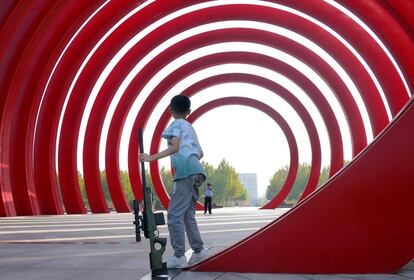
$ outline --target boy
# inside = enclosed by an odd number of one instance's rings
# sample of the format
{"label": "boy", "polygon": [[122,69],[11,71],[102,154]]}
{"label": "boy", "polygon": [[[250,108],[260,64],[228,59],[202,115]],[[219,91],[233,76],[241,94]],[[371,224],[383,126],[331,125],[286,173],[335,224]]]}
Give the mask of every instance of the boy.
{"label": "boy", "polygon": [[[170,104],[170,110],[174,120],[171,124],[164,132],[162,137],[167,139],[168,148],[156,154],[150,155],[144,153],[140,155],[140,160],[150,162],[164,157],[171,156],[172,166],[175,172],[173,189],[167,215],[171,244],[175,254],[167,261],[167,268],[182,268],[196,263],[207,257],[207,251],[203,247],[203,243],[200,235],[195,217],[196,205],[199,195],[199,188],[206,178],[204,170],[199,160],[204,156],[195,131],[191,124],[185,119],[190,112],[191,103],[189,97],[182,95],[177,95],[172,98]],[[185,256],[185,237],[184,228],[191,247],[194,251],[188,263]]]}

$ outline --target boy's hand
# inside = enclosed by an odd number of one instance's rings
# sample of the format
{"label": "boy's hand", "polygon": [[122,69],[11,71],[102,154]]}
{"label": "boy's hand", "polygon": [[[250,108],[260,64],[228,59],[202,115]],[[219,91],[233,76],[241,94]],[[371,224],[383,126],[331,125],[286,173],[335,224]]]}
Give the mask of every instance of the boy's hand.
{"label": "boy's hand", "polygon": [[141,162],[150,162],[151,160],[151,159],[150,155],[149,155],[145,153],[141,153],[139,156],[140,163]]}

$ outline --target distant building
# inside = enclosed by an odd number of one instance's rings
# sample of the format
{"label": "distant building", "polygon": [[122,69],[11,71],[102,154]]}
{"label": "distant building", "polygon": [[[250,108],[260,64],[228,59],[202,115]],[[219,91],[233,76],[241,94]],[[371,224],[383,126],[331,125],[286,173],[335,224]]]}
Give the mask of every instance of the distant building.
{"label": "distant building", "polygon": [[248,199],[250,203],[255,203],[258,197],[257,175],[256,173],[240,173],[238,177],[246,189],[248,194]]}

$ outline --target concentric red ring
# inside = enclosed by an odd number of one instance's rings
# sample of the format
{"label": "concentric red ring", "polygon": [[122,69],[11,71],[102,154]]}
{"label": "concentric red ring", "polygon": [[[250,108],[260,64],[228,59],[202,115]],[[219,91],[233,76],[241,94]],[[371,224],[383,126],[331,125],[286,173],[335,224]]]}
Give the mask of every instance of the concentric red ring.
{"label": "concentric red ring", "polygon": [[[71,1],[45,2],[30,9],[36,11],[29,16],[27,7],[21,4],[8,4],[4,10],[2,36],[10,36],[10,40],[1,42],[6,60],[2,61],[1,84],[2,91],[7,93],[0,98],[0,109],[2,113],[1,132],[1,215],[30,214],[63,214],[59,193],[60,189],[66,213],[86,213],[79,189],[77,159],[77,139],[85,104],[94,85],[109,61],[137,33],[168,14],[205,1],[177,1],[173,4],[156,1],[138,6],[126,1]],[[389,123],[385,108],[376,86],[354,54],[327,30],[300,13],[305,13],[333,29],[350,43],[362,56],[380,81],[393,116],[399,111],[409,96],[399,74],[384,51],[360,25],[330,3],[291,3],[287,1],[264,2],[260,4],[228,4],[212,3],[185,13],[162,24],[140,40],[119,62],[106,78],[93,105],[86,129],[83,159],[84,173],[89,203],[93,212],[108,212],[99,177],[99,143],[104,118],[116,90],[136,63],[163,41],[187,29],[209,23],[230,20],[255,20],[284,27],[310,38],[342,64],[356,84],[366,105],[375,136]],[[130,211],[119,178],[119,146],[122,128],[134,96],[128,93],[138,80],[144,84],[167,62],[182,54],[213,43],[243,41],[268,45],[292,54],[310,66],[326,79],[342,106],[350,128],[354,156],[367,145],[364,126],[359,110],[346,85],[328,63],[303,46],[286,37],[266,31],[246,28],[223,28],[194,35],[171,46],[146,66],[149,71],[132,82],[115,111],[110,127],[106,151],[106,171],[111,197],[118,212]],[[404,3],[367,1],[363,3],[346,3],[345,6],[364,19],[387,42],[387,46],[399,65],[403,76],[412,78],[413,57],[408,54],[412,47],[412,24]],[[330,133],[333,159],[331,176],[342,167],[342,144],[338,126],[333,122],[335,113],[325,114],[326,124],[332,129]],[[230,59],[232,53],[214,63],[224,63],[238,60],[254,64],[261,59],[259,54],[249,54],[250,59]],[[136,13],[132,14],[108,35],[90,57],[92,49],[112,27],[135,8]],[[306,91],[312,87],[292,69],[284,73],[300,82]],[[137,171],[135,151],[132,144],[130,151],[129,170],[131,174]],[[59,184],[56,179],[55,148],[58,140]],[[131,176],[134,193],[139,197],[137,176]],[[321,112],[330,112],[330,105],[321,103],[317,105]],[[183,74],[171,79],[169,87],[184,78]],[[59,117],[64,106],[65,110],[62,125],[59,128]],[[375,8],[380,17],[374,17],[367,9]],[[314,189],[306,187],[303,198]],[[264,59],[261,65],[272,69]],[[30,89],[35,89],[35,94],[25,94]],[[69,88],[72,93],[65,106]],[[201,68],[208,67],[200,58]],[[317,169],[318,163],[313,159],[312,165]],[[316,172],[309,181],[316,181]],[[83,70],[73,83],[79,69]],[[235,8],[240,12],[236,15],[232,12]],[[287,67],[279,63],[279,70]],[[60,128],[60,139],[55,138]],[[11,35],[10,30],[20,30]],[[89,62],[81,67],[87,57]],[[413,88],[407,80],[408,89]],[[147,110],[143,106],[141,113]]]}

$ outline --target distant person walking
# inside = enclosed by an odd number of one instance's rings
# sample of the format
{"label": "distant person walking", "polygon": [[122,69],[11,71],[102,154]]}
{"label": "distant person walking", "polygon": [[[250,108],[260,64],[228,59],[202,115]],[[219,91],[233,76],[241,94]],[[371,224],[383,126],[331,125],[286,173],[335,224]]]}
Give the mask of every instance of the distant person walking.
{"label": "distant person walking", "polygon": [[205,190],[204,208],[204,214],[206,214],[208,209],[209,214],[212,214],[212,199],[213,195],[212,186],[210,183],[207,183],[207,186]]}

